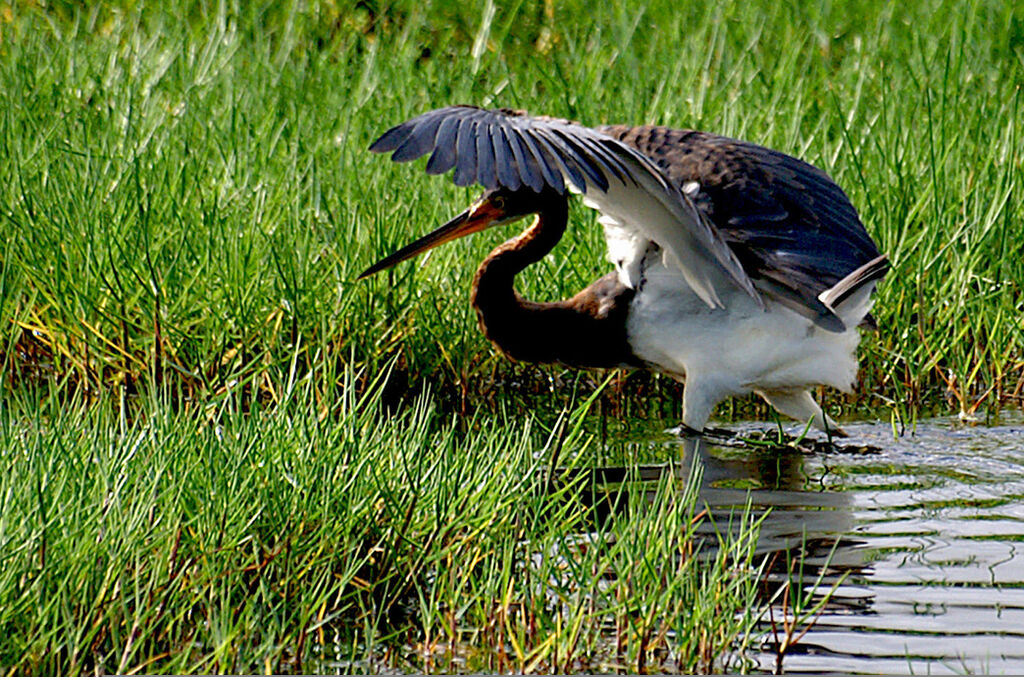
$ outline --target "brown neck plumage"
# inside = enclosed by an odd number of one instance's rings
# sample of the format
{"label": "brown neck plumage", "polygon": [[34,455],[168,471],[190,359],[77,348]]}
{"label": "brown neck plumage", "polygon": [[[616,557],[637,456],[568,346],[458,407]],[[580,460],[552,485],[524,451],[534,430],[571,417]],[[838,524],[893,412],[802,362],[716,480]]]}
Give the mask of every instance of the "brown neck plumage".
{"label": "brown neck plumage", "polygon": [[640,365],[627,343],[626,325],[629,307],[634,291],[620,283],[614,273],[601,278],[570,299],[552,303],[540,303],[523,300],[514,290],[514,279],[517,274],[549,253],[565,233],[568,214],[567,200],[560,199],[549,202],[526,231],[499,246],[483,261],[476,274],[473,286],[472,301],[484,334],[508,356],[519,361],[564,364],[568,366],[588,368],[606,368]]}

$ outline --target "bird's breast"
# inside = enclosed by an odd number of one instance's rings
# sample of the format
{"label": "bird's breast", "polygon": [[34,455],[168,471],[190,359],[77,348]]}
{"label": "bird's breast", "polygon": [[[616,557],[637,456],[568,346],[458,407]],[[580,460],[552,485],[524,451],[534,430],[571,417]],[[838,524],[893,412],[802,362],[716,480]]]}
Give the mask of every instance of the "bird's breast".
{"label": "bird's breast", "polygon": [[710,308],[695,294],[681,274],[655,257],[649,257],[630,307],[626,330],[630,350],[642,361],[660,371],[679,376],[695,373],[712,374],[725,390],[734,394],[749,392],[752,387],[788,387],[794,384],[822,384],[847,389],[856,370],[854,352],[860,336],[855,329],[835,334],[816,327],[812,321],[781,305],[772,303],[765,310],[758,306],[750,296],[738,288],[726,289],[721,297],[723,307]]}

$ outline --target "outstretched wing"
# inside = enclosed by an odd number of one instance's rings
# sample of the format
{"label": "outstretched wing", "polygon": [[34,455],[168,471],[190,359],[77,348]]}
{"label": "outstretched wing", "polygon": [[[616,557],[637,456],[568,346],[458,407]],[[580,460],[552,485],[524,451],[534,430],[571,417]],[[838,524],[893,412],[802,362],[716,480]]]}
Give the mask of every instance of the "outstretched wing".
{"label": "outstretched wing", "polygon": [[499,186],[514,190],[527,186],[538,193],[546,186],[562,193],[571,188],[586,194],[586,203],[602,212],[603,221],[633,232],[644,245],[634,249],[635,262],[616,261],[623,283],[633,287],[647,240],[661,246],[667,263],[676,265],[696,294],[711,307],[722,307],[716,288],[733,282],[759,302],[761,297],[721,233],[666,174],[650,159],[615,138],[569,121],[528,115],[504,109],[489,110],[468,106],[452,106],[428,112],[388,130],[369,147],[372,152],[392,152],[394,161],[408,161],[430,154],[426,170],[433,175],[453,170],[456,185],[479,183],[490,190]]}
{"label": "outstretched wing", "polygon": [[[822,170],[786,154],[750,143],[702,132],[651,126],[634,127],[620,125],[597,128],[651,158],[674,183],[686,192],[715,225],[762,292],[816,320],[827,318],[842,299],[840,283],[850,284],[849,275],[878,258],[880,254],[846,194]],[[885,267],[874,269],[873,280],[885,274]]]}

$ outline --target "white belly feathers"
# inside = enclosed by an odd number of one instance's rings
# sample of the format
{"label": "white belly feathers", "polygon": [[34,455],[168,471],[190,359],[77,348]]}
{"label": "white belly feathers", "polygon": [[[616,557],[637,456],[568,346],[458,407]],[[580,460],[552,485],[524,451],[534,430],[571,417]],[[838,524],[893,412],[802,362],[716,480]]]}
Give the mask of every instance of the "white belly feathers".
{"label": "white belly feathers", "polygon": [[756,389],[784,389],[817,384],[831,386],[849,392],[855,379],[857,366],[855,352],[860,338],[855,322],[845,332],[833,333],[817,327],[808,319],[778,304],[771,304],[763,311],[746,293],[735,287],[719,289],[724,308],[709,308],[683,281],[679,272],[656,261],[648,265],[632,302],[627,327],[629,342],[637,356],[661,370],[691,382],[696,375],[713,380],[722,397],[748,393]]}

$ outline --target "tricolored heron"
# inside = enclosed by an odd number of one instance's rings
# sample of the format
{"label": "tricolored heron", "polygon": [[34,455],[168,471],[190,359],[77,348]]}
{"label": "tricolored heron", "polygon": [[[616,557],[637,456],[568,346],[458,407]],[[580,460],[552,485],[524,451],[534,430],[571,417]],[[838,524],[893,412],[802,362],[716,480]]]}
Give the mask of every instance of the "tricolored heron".
{"label": "tricolored heron", "polygon": [[[537,218],[523,233],[499,246],[480,265],[473,284],[472,299],[485,335],[512,359],[587,368],[650,368],[684,382],[683,425],[700,432],[717,403],[729,396],[758,393],[779,412],[833,433],[839,430],[812,399],[809,388],[822,385],[850,391],[856,378],[859,325],[871,325],[872,292],[889,267],[845,193],[820,169],[778,151],[708,133],[653,126],[607,126],[590,128],[565,120],[529,116],[522,112],[454,106],[428,112],[388,130],[369,147],[374,152],[392,152],[394,161],[408,161],[430,153],[426,172],[439,175],[453,168],[456,185],[481,184],[487,191],[470,208],[438,229],[374,264],[359,277],[365,277],[445,242],[534,214]],[[584,193],[584,203],[600,212],[610,260],[616,269],[570,299],[551,303],[524,301],[514,290],[514,276],[549,253],[567,229],[568,191]]]}

